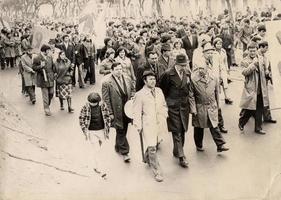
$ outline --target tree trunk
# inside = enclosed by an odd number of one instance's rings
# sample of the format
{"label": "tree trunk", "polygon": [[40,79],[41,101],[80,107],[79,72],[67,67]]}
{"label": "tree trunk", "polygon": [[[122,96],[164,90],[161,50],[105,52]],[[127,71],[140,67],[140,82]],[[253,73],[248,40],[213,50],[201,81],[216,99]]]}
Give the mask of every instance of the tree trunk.
{"label": "tree trunk", "polygon": [[234,24],[234,20],[233,16],[232,7],[230,1],[231,0],[226,0],[227,5],[230,17],[231,22]]}

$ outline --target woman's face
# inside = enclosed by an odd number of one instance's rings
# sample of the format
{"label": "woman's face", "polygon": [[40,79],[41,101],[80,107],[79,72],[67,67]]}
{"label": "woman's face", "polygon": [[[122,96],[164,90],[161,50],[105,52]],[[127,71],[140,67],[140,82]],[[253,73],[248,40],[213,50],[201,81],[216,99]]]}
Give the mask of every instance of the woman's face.
{"label": "woman's face", "polygon": [[220,41],[216,43],[215,48],[219,50],[222,48],[222,41],[221,43]]}
{"label": "woman's face", "polygon": [[107,46],[111,46],[109,47],[113,46],[113,41],[111,40],[109,40],[107,44]]}
{"label": "woman's face", "polygon": [[60,54],[60,58],[63,59],[67,58],[66,57],[64,52]]}
{"label": "woman's face", "polygon": [[126,51],[122,50],[119,52],[119,56],[122,58],[126,57],[125,56],[125,52]]}
{"label": "woman's face", "polygon": [[114,59],[114,53],[111,53],[109,56],[110,59]]}
{"label": "woman's face", "polygon": [[180,49],[181,47],[181,45],[178,41],[175,45],[176,50],[177,49]]}

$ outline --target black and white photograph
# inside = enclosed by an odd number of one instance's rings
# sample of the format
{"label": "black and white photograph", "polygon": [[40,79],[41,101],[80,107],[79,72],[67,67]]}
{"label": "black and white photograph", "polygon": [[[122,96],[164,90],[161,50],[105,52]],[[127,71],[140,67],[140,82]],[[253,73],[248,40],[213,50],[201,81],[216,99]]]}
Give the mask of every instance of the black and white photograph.
{"label": "black and white photograph", "polygon": [[281,200],[281,0],[0,0],[0,200],[212,200]]}

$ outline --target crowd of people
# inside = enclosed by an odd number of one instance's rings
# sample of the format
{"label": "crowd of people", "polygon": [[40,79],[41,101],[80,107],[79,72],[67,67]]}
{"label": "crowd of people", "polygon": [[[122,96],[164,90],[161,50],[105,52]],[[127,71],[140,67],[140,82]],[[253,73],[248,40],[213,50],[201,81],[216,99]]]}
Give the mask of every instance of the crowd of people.
{"label": "crowd of people", "polygon": [[[240,105],[241,109],[238,127],[242,132],[251,115],[255,118],[255,134],[266,134],[262,129],[263,122],[276,123],[276,120],[272,119],[270,111],[267,84],[272,83],[271,66],[267,55],[268,43],[265,39],[266,30],[265,21],[274,19],[269,12],[258,14],[257,12],[238,15],[233,19],[226,10],[222,16],[212,18],[202,17],[191,22],[185,17],[178,19],[172,16],[168,19],[155,19],[133,23],[126,19],[119,21],[108,21],[103,47],[96,47],[90,34],[79,33],[78,25],[68,25],[63,23],[45,22],[40,24],[57,33],[56,38],[50,39],[49,43],[41,46],[39,55],[32,56],[32,27],[30,23],[17,23],[10,31],[4,27],[1,31],[0,50],[1,70],[18,66],[22,79],[22,93],[28,95],[32,104],[36,104],[35,86],[41,88],[45,115],[52,116],[50,106],[54,95],[58,96],[60,103],[60,109],[64,111],[64,101],[66,99],[69,113],[73,113],[72,100],[72,89],[78,81],[79,88],[85,88],[86,84],[94,85],[97,81],[102,81],[102,94],[91,93],[81,111],[79,119],[80,125],[86,139],[90,141],[97,153],[101,146],[103,135],[101,130],[105,130],[107,138],[110,127],[116,128],[116,137],[115,148],[116,152],[122,155],[126,163],[130,162],[130,147],[127,137],[128,124],[132,122],[141,137],[143,161],[151,166],[156,181],[163,182],[163,174],[157,156],[157,151],[162,140],[161,135],[165,132],[171,132],[173,144],[173,156],[179,160],[179,165],[184,168],[188,167],[188,162],[184,152],[185,134],[189,129],[189,118],[191,113],[195,145],[198,152],[204,151],[203,141],[204,129],[209,128],[218,152],[229,151],[222,133],[228,132],[224,125],[220,99],[220,95],[223,94],[225,104],[229,105],[233,103],[228,86],[232,81],[229,75],[230,67],[241,67],[245,82]],[[125,104],[131,100],[133,106],[132,116],[125,115]],[[235,57],[235,49],[241,49],[243,53],[243,59],[240,65]],[[95,171],[106,178],[106,172],[101,168],[95,166]],[[96,79],[96,71],[105,77],[100,80]],[[279,14],[274,20],[279,20]]]}

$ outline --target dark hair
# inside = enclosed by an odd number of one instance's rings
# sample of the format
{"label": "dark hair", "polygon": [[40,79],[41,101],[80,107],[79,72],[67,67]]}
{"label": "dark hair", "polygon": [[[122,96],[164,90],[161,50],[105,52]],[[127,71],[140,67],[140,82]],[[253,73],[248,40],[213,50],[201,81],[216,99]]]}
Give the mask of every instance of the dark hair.
{"label": "dark hair", "polygon": [[63,35],[62,39],[64,40],[66,37],[70,38],[70,36],[66,34],[67,35]]}
{"label": "dark hair", "polygon": [[120,62],[115,62],[111,65],[111,69],[114,70],[114,68],[118,66],[118,65],[122,65],[121,64]]}
{"label": "dark hair", "polygon": [[156,51],[152,50],[147,52],[147,57],[149,58],[151,54],[155,54],[158,55]]}
{"label": "dark hair", "polygon": [[116,52],[117,57],[118,56],[120,52],[124,50],[125,52],[125,56],[127,56],[127,52],[128,53],[126,48],[122,46],[118,48]]}
{"label": "dark hair", "polygon": [[59,63],[63,61],[63,59],[61,59],[61,54],[64,53],[65,55],[65,52],[64,51],[60,51],[58,55],[57,62]]}

